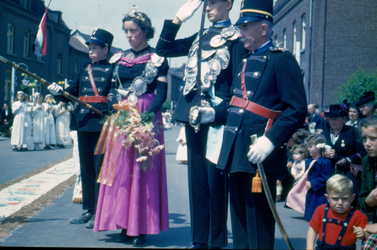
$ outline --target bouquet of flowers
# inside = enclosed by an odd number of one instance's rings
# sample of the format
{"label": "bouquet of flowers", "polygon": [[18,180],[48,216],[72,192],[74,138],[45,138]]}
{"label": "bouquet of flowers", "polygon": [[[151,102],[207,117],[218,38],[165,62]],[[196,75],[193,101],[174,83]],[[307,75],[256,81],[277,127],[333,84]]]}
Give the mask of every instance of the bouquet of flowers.
{"label": "bouquet of flowers", "polygon": [[[133,145],[137,150],[138,148],[139,156],[136,161],[141,163],[145,163],[149,157],[153,157],[162,151],[165,145],[160,145],[158,140],[154,138],[155,134],[154,129],[154,125],[152,121],[154,117],[154,113],[145,113],[141,114],[138,108],[135,103],[129,102],[127,100],[114,105],[113,104],[114,109],[118,110],[117,116],[115,120],[115,124],[119,127],[119,136],[125,135],[121,137],[123,147],[127,148]],[[146,170],[145,164],[142,164],[142,169]]]}
{"label": "bouquet of flowers", "polygon": [[20,81],[22,81],[21,88],[24,89],[28,87],[29,87],[33,88],[37,86],[38,81],[35,79],[24,73],[21,74],[21,75],[23,79]]}

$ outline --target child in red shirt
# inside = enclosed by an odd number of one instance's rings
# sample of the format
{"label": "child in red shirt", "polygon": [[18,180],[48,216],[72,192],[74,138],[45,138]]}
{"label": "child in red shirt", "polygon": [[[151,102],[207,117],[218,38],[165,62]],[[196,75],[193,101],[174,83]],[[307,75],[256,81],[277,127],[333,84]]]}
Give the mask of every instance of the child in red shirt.
{"label": "child in red shirt", "polygon": [[329,203],[329,205],[325,204],[317,207],[312,218],[309,222],[310,227],[307,234],[307,249],[313,249],[315,241],[318,233],[317,245],[316,249],[356,249],[357,238],[364,239],[365,235],[361,233],[357,235],[354,232],[354,227],[362,229],[368,224],[367,216],[360,211],[352,208],[351,205],[354,199],[355,195],[353,192],[353,182],[346,176],[337,174],[331,177],[326,183],[326,192],[325,196]]}

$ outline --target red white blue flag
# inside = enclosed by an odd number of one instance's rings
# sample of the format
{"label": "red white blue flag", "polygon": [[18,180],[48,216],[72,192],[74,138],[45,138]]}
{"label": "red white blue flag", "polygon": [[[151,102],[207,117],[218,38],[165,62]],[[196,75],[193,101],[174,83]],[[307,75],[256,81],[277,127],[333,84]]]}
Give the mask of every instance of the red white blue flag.
{"label": "red white blue flag", "polygon": [[46,9],[39,25],[39,27],[34,43],[34,52],[36,56],[41,57],[46,55],[47,47],[47,37],[46,22],[46,18],[48,10],[48,8],[51,2],[51,0],[46,8]]}

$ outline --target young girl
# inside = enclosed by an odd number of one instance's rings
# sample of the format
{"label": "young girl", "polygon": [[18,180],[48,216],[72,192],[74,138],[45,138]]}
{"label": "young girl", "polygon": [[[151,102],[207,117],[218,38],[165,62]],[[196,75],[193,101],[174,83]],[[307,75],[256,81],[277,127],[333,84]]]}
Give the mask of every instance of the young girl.
{"label": "young girl", "polygon": [[13,103],[12,107],[12,111],[14,115],[14,120],[12,130],[11,143],[13,151],[24,151],[32,149],[32,138],[31,134],[32,120],[31,116],[32,106],[27,99],[27,95],[22,91],[17,91],[17,101]]}
{"label": "young girl", "polygon": [[71,138],[69,133],[70,131],[69,127],[70,125],[70,114],[69,112],[74,109],[72,109],[71,105],[68,104],[68,105],[64,102],[60,102],[54,114],[56,118],[56,137],[59,148],[65,148],[65,145],[70,145],[71,143]]}
{"label": "young girl", "polygon": [[[322,155],[325,149],[321,147],[326,141],[325,137],[321,134],[314,134],[309,136],[307,142],[309,146],[308,149],[311,157],[306,161],[306,165],[308,170],[308,179],[305,184],[307,189],[305,208],[304,219],[309,220],[311,219],[314,212],[317,207],[323,204],[327,204],[326,196],[325,198],[324,194],[326,193],[326,181],[330,178],[332,169],[331,161],[326,158],[323,158]],[[321,144],[319,148],[317,144]]]}
{"label": "young girl", "polygon": [[187,149],[185,131],[185,124],[183,123],[181,123],[181,127],[179,135],[177,139],[175,140],[179,143],[176,155],[176,160],[181,162],[183,164],[187,164]]}
{"label": "young girl", "polygon": [[55,146],[56,144],[56,134],[55,125],[54,114],[56,107],[55,102],[51,94],[47,94],[45,98],[45,103],[43,103],[44,108],[45,112],[44,126],[45,130],[45,136],[44,141],[45,145],[44,149],[51,149],[51,145]]}
{"label": "young girl", "polygon": [[42,150],[45,137],[45,123],[44,125],[45,113],[44,107],[42,104],[43,100],[43,96],[39,93],[35,93],[36,102],[34,106],[32,111],[33,117],[33,136],[34,150]]}
{"label": "young girl", "polygon": [[294,162],[291,169],[291,173],[295,181],[296,184],[300,178],[304,175],[305,171],[305,160],[309,158],[309,153],[308,148],[306,144],[303,144],[299,145],[294,145],[291,151]]}

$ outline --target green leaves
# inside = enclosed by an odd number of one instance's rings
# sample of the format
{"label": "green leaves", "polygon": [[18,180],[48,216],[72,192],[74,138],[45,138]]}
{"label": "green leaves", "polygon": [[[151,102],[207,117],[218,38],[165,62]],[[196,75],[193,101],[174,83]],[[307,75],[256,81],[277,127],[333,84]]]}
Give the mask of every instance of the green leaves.
{"label": "green leaves", "polygon": [[373,70],[365,69],[360,68],[354,73],[350,75],[346,83],[340,85],[336,98],[339,100],[339,104],[343,102],[343,100],[347,99],[349,103],[357,102],[364,92],[368,91],[372,91],[377,93],[377,69]]}

